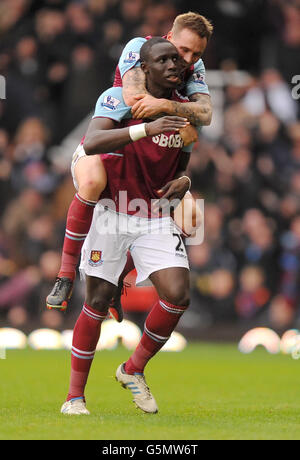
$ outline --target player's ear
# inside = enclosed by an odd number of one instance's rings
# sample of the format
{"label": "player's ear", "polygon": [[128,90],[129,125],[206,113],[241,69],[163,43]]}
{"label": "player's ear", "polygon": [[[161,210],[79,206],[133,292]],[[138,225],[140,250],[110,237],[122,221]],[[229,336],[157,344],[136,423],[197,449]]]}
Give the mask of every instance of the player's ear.
{"label": "player's ear", "polygon": [[168,41],[169,40],[170,41],[172,37],[172,30],[171,30],[167,33],[166,37]]}
{"label": "player's ear", "polygon": [[141,64],[141,68],[146,75],[148,72],[148,67],[145,61],[142,61]]}

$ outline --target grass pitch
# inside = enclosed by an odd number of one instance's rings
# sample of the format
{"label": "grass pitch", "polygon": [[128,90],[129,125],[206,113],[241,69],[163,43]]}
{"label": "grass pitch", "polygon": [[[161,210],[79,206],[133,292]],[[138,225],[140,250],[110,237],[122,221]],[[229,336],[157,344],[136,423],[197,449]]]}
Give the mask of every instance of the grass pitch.
{"label": "grass pitch", "polygon": [[159,408],[159,414],[145,414],[138,410],[132,402],[131,392],[122,388],[114,379],[114,373],[118,365],[130,355],[121,345],[117,350],[98,352],[95,357],[86,391],[87,405],[91,416],[65,416],[59,412],[66,395],[69,381],[70,355],[69,351],[7,351],[7,360],[0,360],[0,388],[1,398],[0,421],[0,439],[55,439],[132,440],[137,439],[152,440],[253,439],[267,440],[276,439],[300,440],[300,362],[283,355],[270,355],[262,348],[249,355],[244,355],[239,352],[236,345],[222,345],[190,344],[183,352],[177,353],[160,352],[148,365],[146,371],[147,381],[157,401]]}

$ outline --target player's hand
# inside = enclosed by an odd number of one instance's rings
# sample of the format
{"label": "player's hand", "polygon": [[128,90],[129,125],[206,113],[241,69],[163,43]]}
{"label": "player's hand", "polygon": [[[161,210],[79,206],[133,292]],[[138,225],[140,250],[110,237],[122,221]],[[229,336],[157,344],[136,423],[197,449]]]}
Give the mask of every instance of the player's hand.
{"label": "player's hand", "polygon": [[147,136],[155,136],[164,132],[174,131],[178,131],[184,128],[189,125],[189,121],[185,118],[174,116],[166,116],[157,119],[157,120],[147,123],[145,128],[146,130]]}
{"label": "player's hand", "polygon": [[184,144],[182,145],[186,146],[197,141],[198,139],[198,133],[195,127],[191,125],[187,125],[185,128],[181,128],[179,131],[180,135],[183,140]]}
{"label": "player's hand", "polygon": [[190,185],[190,181],[185,177],[173,180],[169,182],[161,189],[156,192],[161,195],[161,198],[156,201],[153,206],[153,212],[156,213],[161,209],[162,211],[166,210],[169,206],[169,202],[174,200],[178,200],[178,204],[182,200],[186,193],[189,189]]}
{"label": "player's hand", "polygon": [[190,185],[190,181],[185,177],[176,179],[169,182],[163,187],[156,192],[162,197],[155,202],[153,208],[153,212],[156,213],[161,209],[162,211],[166,210],[169,206],[169,202],[174,200],[178,200],[178,204],[182,200],[186,193],[189,189]]}
{"label": "player's hand", "polygon": [[161,195],[161,199],[167,199],[171,201],[172,200],[177,199],[181,200],[189,189],[190,185],[190,181],[187,177],[183,177],[181,178],[175,179],[169,182],[161,189],[156,192]]}
{"label": "player's hand", "polygon": [[152,96],[148,94],[139,94],[134,97],[136,101],[131,110],[132,116],[135,119],[151,118],[156,116],[164,112],[164,103],[165,99],[159,99]]}

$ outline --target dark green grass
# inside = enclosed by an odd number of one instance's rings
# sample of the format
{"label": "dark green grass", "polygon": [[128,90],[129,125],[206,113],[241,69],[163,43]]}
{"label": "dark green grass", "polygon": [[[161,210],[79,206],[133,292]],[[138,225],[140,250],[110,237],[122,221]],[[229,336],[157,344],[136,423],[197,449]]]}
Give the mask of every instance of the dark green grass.
{"label": "dark green grass", "polygon": [[244,355],[239,352],[236,345],[221,345],[191,344],[181,353],[160,353],[148,364],[146,374],[148,383],[159,405],[159,413],[155,415],[142,413],[132,404],[130,390],[125,390],[113,379],[116,367],[129,356],[129,352],[121,347],[114,351],[98,352],[94,361],[86,391],[87,405],[91,416],[68,416],[58,413],[67,393],[69,378],[70,354],[66,351],[7,351],[7,360],[0,360],[0,391],[1,397],[0,420],[0,439],[118,439],[122,440],[143,439],[147,440],[256,439],[300,439],[300,363],[289,356],[278,355],[272,356],[261,348],[249,355]]}

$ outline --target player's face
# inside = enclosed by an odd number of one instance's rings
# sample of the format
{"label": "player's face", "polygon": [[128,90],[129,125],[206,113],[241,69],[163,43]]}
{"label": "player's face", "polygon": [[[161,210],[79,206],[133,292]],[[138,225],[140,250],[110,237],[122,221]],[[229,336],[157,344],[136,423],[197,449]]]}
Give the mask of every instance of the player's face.
{"label": "player's face", "polygon": [[198,34],[187,28],[185,28],[174,33],[175,32],[170,31],[167,36],[168,40],[175,45],[180,55],[183,59],[188,67],[196,63],[200,59],[204,52],[206,48],[207,44],[207,37],[202,38],[198,36]]}
{"label": "player's face", "polygon": [[176,88],[181,81],[180,75],[181,75],[183,67],[182,60],[179,55],[178,52],[174,46],[166,41],[166,43],[159,43],[152,46],[147,61],[143,66],[143,69],[151,82],[164,88]]}

